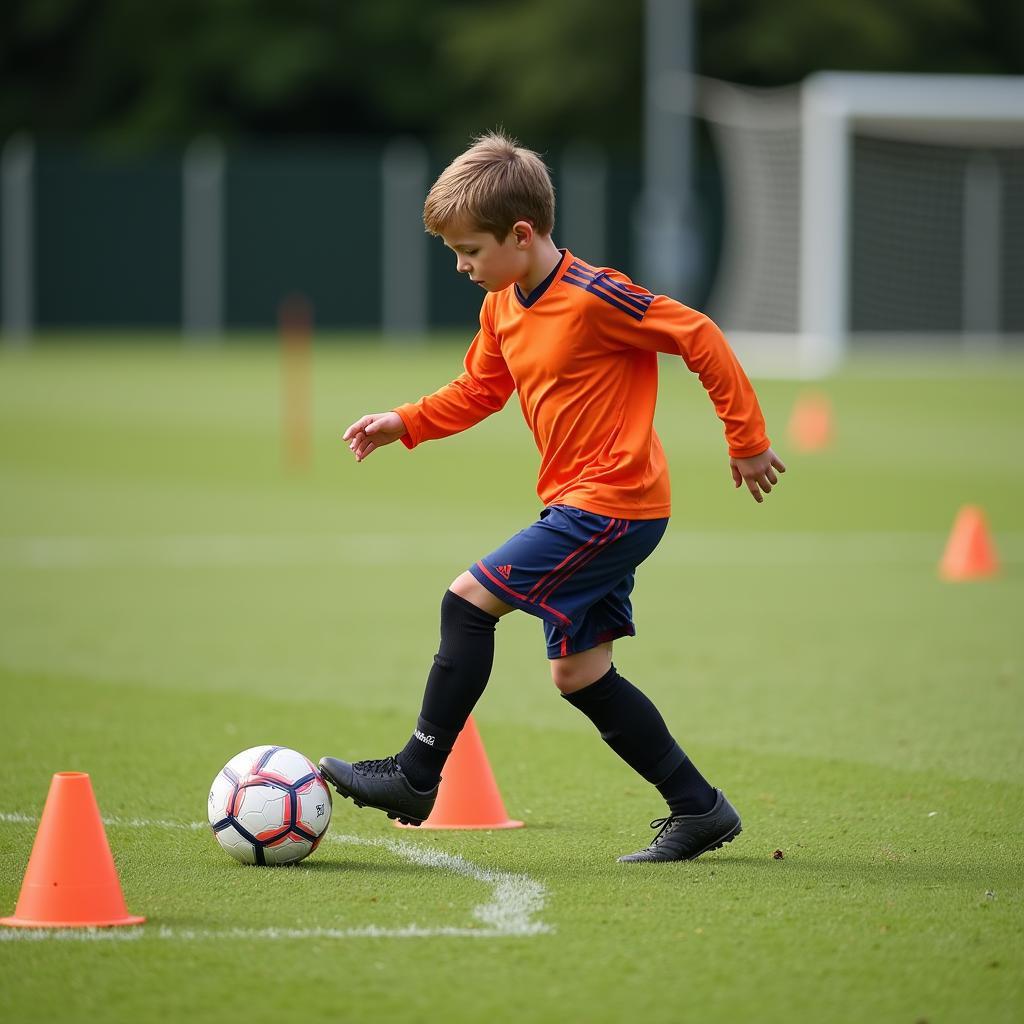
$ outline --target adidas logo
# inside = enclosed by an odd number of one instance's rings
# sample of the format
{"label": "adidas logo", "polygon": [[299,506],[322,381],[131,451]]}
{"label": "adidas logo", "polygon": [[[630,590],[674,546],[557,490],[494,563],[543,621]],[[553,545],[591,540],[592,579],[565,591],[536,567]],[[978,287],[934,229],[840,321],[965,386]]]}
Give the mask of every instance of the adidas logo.
{"label": "adidas logo", "polygon": [[510,576],[512,569],[511,565],[505,564],[507,565],[500,565],[496,566],[497,571],[507,580]]}
{"label": "adidas logo", "polygon": [[433,747],[435,744],[435,736],[425,734],[419,730],[417,728],[414,733],[415,737],[422,742]]}

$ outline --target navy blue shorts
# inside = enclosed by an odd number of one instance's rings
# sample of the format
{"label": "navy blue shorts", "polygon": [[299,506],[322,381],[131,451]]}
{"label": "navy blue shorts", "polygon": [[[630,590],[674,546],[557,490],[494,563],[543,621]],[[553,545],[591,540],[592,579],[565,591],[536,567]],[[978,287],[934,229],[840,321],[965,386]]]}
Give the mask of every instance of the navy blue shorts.
{"label": "navy blue shorts", "polygon": [[667,528],[668,519],[634,520],[611,518],[568,506],[556,505],[543,509],[539,519],[468,569],[494,596],[543,620],[549,659],[555,659],[586,650],[620,637],[635,635],[630,599],[636,567],[652,553]]}

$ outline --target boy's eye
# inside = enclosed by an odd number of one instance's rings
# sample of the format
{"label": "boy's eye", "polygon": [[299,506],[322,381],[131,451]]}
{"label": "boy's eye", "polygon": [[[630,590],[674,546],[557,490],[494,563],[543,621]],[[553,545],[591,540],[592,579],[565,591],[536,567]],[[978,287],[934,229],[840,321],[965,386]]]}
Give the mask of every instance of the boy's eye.
{"label": "boy's eye", "polygon": [[464,250],[465,255],[470,256],[475,256],[479,250],[473,249]]}

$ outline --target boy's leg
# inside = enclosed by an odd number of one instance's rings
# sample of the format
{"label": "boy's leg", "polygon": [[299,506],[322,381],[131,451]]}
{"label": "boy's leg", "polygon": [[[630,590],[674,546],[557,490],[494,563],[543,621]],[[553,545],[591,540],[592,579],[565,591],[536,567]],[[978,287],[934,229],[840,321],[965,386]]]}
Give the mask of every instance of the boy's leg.
{"label": "boy's leg", "polygon": [[326,756],[320,760],[320,771],[333,783],[338,792],[362,806],[374,806],[409,824],[420,824],[432,809],[443,767],[458,735],[487,684],[493,662],[495,626],[501,615],[513,610],[481,586],[469,573],[462,574],[445,594],[441,604],[440,646],[428,678],[417,726],[405,747],[396,757],[350,763]]}
{"label": "boy's leg", "polygon": [[607,744],[631,767],[657,788],[668,804],[671,815],[704,814],[715,805],[716,792],[687,757],[669,731],[663,717],[649,698],[617,672],[612,662],[612,646],[611,642],[550,662],[552,678],[564,698],[590,718]]}
{"label": "boy's leg", "polygon": [[440,646],[429,672],[416,729],[396,759],[414,788],[422,791],[431,789],[438,784],[445,763],[458,736],[485,688],[493,665],[495,628],[499,618],[514,609],[496,598],[466,571],[454,581],[442,600]]}
{"label": "boy's leg", "polygon": [[553,678],[564,698],[585,713],[597,726],[603,739],[623,760],[658,789],[669,805],[669,815],[651,824],[661,829],[650,845],[641,851],[618,858],[627,862],[691,860],[730,841],[741,832],[740,817],[721,791],[712,788],[677,744],[653,703],[639,690],[618,674],[611,660],[611,643],[606,643],[551,662]]}
{"label": "boy's leg", "polygon": [[633,587],[635,570],[661,537],[666,521],[631,521],[622,537],[633,542],[624,548],[620,560],[598,559],[590,565],[608,572],[588,580],[584,573],[567,579],[554,591],[552,599],[556,606],[584,607],[574,615],[571,630],[545,620],[545,633],[553,680],[565,698],[591,719],[608,745],[630,766],[658,789],[669,805],[669,816],[656,822],[664,827],[648,848],[623,860],[689,860],[734,838],[740,831],[740,818],[721,792],[711,787],[675,741],[653,702],[614,669],[611,640],[635,634],[630,597]]}

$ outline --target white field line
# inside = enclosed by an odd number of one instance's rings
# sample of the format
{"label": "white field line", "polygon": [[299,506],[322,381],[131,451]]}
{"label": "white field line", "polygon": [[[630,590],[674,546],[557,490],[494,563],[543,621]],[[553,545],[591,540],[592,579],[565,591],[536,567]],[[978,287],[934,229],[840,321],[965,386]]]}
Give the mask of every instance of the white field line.
{"label": "white field line", "polygon": [[[504,537],[496,535],[432,534],[427,538],[379,533],[337,535],[237,534],[130,537],[36,536],[0,538],[0,569],[56,570],[130,568],[284,567],[325,566],[344,564],[436,564],[456,561],[460,563],[496,546]],[[657,560],[674,564],[714,565],[729,564],[869,564],[938,562],[948,534],[937,532],[852,531],[835,533],[815,531],[759,533],[691,532],[672,531],[659,547]],[[1003,560],[1012,563],[1024,562],[1024,532],[1001,532],[994,539]]]}
{"label": "white field line", "polygon": [[[418,865],[465,877],[491,887],[491,900],[475,907],[471,914],[483,927],[436,926],[413,924],[396,927],[364,926],[329,928],[196,929],[162,926],[156,928],[140,926],[122,928],[42,929],[0,928],[0,942],[33,941],[135,941],[144,937],[182,941],[217,940],[295,940],[318,939],[459,937],[480,938],[520,937],[554,933],[554,927],[533,919],[544,909],[546,891],[540,883],[523,874],[495,871],[478,866],[462,857],[395,839],[370,839],[351,835],[327,833],[326,840],[337,844],[381,847],[398,857]],[[108,828],[155,828],[199,831],[209,829],[208,823],[115,817],[102,819]],[[36,825],[38,818],[24,814],[0,812],[0,823]]]}
{"label": "white field line", "polygon": [[[110,827],[137,828],[149,828],[195,830],[202,830],[209,829],[209,824],[201,822],[182,822],[165,819],[144,819],[113,816],[103,818],[104,825]],[[0,812],[0,823],[17,824],[37,824],[39,819],[25,814]]]}

